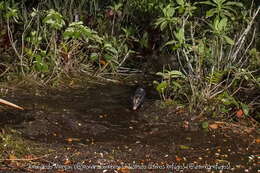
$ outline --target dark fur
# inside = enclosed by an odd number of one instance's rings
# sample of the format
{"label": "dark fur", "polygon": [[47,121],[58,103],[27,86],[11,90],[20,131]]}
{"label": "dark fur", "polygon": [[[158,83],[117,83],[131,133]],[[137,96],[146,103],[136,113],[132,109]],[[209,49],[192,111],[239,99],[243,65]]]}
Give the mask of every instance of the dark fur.
{"label": "dark fur", "polygon": [[132,102],[133,106],[133,110],[135,110],[142,104],[143,104],[145,96],[146,96],[146,92],[144,88],[138,87],[140,88],[137,88],[133,97]]}

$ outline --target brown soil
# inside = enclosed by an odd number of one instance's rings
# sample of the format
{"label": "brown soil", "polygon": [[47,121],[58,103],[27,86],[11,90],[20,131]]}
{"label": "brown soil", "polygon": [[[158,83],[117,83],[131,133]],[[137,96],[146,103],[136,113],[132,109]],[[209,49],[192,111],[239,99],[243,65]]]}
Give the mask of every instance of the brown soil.
{"label": "brown soil", "polygon": [[[131,110],[130,98],[133,91],[133,87],[118,85],[109,85],[105,86],[93,86],[88,88],[39,90],[33,91],[26,89],[8,95],[9,100],[25,107],[26,111],[17,111],[9,109],[2,110],[0,123],[3,128],[10,128],[20,133],[20,139],[32,144],[28,146],[34,148],[31,153],[24,153],[18,158],[16,152],[8,151],[1,153],[0,172],[94,172],[148,173],[163,172],[169,173],[178,172],[196,173],[201,172],[259,172],[259,137],[253,128],[243,128],[238,124],[231,124],[202,119],[191,121],[193,115],[189,115],[185,109],[174,106],[163,109],[159,106],[156,96],[152,96],[145,101],[143,107],[136,111]],[[209,130],[203,130],[201,124],[204,120],[210,123]],[[1,134],[7,133],[3,129]]]}

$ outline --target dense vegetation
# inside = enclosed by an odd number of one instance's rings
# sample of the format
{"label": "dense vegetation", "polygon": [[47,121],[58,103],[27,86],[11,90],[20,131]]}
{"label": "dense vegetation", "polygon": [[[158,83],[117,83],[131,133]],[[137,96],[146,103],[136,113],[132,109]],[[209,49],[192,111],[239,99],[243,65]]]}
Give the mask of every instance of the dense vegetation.
{"label": "dense vegetation", "polygon": [[17,1],[13,0],[0,1],[0,31],[1,53],[0,72],[2,82],[26,76],[46,84],[54,83],[66,75],[79,74],[94,75],[107,77],[107,74],[118,76],[128,73],[142,72],[146,74],[157,74],[162,79],[151,81],[163,100],[168,103],[181,104],[187,104],[189,109],[215,116],[229,116],[238,118],[249,117],[260,118],[259,104],[260,58],[259,22],[259,9],[257,2],[241,0],[202,0],[198,1],[178,0],[119,0],[115,1],[91,0],[58,0],[54,1],[28,0]]}

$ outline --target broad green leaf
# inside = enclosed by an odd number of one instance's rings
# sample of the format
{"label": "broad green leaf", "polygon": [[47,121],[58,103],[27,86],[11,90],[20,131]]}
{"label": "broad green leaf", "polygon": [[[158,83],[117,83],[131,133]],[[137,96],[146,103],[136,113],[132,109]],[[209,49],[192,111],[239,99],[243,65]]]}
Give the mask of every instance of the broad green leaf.
{"label": "broad green leaf", "polygon": [[224,31],[227,25],[227,18],[222,18],[224,19],[221,19],[218,25],[218,30],[220,31]]}
{"label": "broad green leaf", "polygon": [[162,82],[158,84],[160,85],[157,85],[156,89],[158,93],[163,93],[164,91],[168,86],[167,82],[165,81]]}
{"label": "broad green leaf", "polygon": [[60,29],[65,25],[65,21],[63,20],[63,16],[58,12],[54,11],[56,10],[51,9],[47,11],[47,15],[43,20],[44,23],[49,25],[51,28],[56,29]]}
{"label": "broad green leaf", "polygon": [[175,10],[170,3],[169,5],[168,5],[164,8],[163,9],[163,13],[165,17],[172,17],[175,12]]}
{"label": "broad green leaf", "polygon": [[241,3],[239,2],[229,1],[225,3],[225,6],[233,6],[242,7],[246,7]]}
{"label": "broad green leaf", "polygon": [[213,25],[214,29],[214,30],[219,31],[218,24],[219,26],[219,22],[220,22],[218,17],[215,17]]}
{"label": "broad green leaf", "polygon": [[233,40],[229,37],[225,35],[223,36],[226,42],[231,45],[234,45],[234,40]]}
{"label": "broad green leaf", "polygon": [[168,8],[167,6],[166,15],[168,17],[172,17],[175,12],[175,9],[173,7],[169,6]]}
{"label": "broad green leaf", "polygon": [[183,7],[179,7],[178,9],[178,13],[181,14],[183,14],[185,10],[185,8]]}
{"label": "broad green leaf", "polygon": [[177,4],[181,6],[182,6],[186,5],[184,4],[184,0],[176,0]]}
{"label": "broad green leaf", "polygon": [[178,41],[182,44],[183,43],[185,38],[184,35],[184,28],[179,29],[176,33],[175,31],[174,34]]}
{"label": "broad green leaf", "polygon": [[217,14],[217,10],[214,8],[215,9],[211,9],[206,12],[206,18],[212,17],[214,14]]}

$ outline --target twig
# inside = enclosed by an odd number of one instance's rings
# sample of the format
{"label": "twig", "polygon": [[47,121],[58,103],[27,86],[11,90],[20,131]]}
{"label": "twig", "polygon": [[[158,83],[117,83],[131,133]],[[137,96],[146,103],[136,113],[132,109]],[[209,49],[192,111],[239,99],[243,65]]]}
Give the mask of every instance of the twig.
{"label": "twig", "polygon": [[180,65],[182,69],[182,70],[187,77],[187,73],[180,59],[179,51],[177,51],[177,58]]}
{"label": "twig", "polygon": [[[251,46],[254,40],[256,31],[256,27],[253,32],[253,35],[251,40],[249,44],[245,50],[238,63],[239,65],[241,62],[241,61],[244,57],[248,51],[248,50]],[[249,56],[247,56],[245,60],[241,65],[241,68],[245,63],[246,62],[247,62]]]}
{"label": "twig", "polygon": [[2,63],[0,64],[3,65],[7,67],[5,71],[0,74],[0,77],[4,76],[9,70],[11,68],[6,65]]}
{"label": "twig", "polygon": [[0,99],[0,103],[10,106],[17,109],[24,110],[24,108],[10,102],[3,99]]}
{"label": "twig", "polygon": [[252,19],[249,24],[245,30],[241,35],[237,42],[238,42],[238,47],[236,51],[233,55],[232,62],[235,62],[236,61],[238,52],[242,49],[241,48],[245,41],[246,36],[249,32],[252,26],[254,21],[260,10],[260,8],[259,6],[256,12],[255,12],[252,18]]}
{"label": "twig", "polygon": [[130,51],[128,51],[124,58],[120,63],[118,66],[118,68],[121,67],[128,57],[129,57]]}

